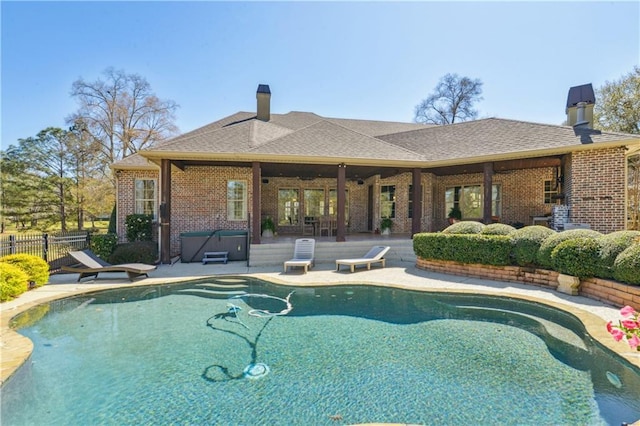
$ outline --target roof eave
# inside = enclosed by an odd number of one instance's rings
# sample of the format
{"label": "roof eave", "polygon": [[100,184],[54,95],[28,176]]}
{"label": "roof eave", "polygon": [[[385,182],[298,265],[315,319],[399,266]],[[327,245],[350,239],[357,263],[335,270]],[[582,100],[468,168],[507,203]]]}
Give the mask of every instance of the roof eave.
{"label": "roof eave", "polygon": [[467,164],[560,155],[589,150],[640,145],[640,138],[632,138],[624,140],[590,143],[533,150],[469,157],[462,157],[439,160],[429,160],[422,158],[416,153],[416,160],[373,158],[313,156],[306,156],[283,154],[228,153],[169,151],[159,151],[151,150],[138,152],[151,163],[147,166],[111,166],[115,169],[134,170],[146,169],[155,170],[162,159],[167,159],[179,161],[212,161],[251,162],[300,163],[311,164],[336,164],[343,163],[360,166],[382,166],[412,168],[438,167]]}

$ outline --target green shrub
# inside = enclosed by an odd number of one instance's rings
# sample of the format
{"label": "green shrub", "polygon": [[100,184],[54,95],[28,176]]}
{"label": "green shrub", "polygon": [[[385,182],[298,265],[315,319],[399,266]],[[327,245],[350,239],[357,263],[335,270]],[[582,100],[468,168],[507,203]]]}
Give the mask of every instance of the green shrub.
{"label": "green shrub", "polygon": [[582,279],[595,276],[598,269],[598,265],[600,246],[596,239],[588,237],[577,237],[560,242],[553,250],[551,254],[554,270],[564,274],[576,276]]}
{"label": "green shrub", "polygon": [[517,229],[510,235],[513,246],[512,251],[513,258],[516,264],[522,266],[535,266],[537,263],[538,252],[543,241],[551,235],[557,233],[553,230],[544,226],[534,225]]}
{"label": "green shrub", "polygon": [[158,249],[157,244],[151,241],[139,241],[135,242],[127,243],[117,245],[113,252],[109,257],[108,262],[113,264],[132,263],[140,263],[155,264],[158,259]]}
{"label": "green shrub", "polygon": [[152,241],[152,232],[153,216],[151,215],[137,214],[127,215],[125,222],[126,234],[127,239],[129,242],[142,241]]}
{"label": "green shrub", "polygon": [[9,263],[4,262],[0,262],[0,301],[2,302],[10,300],[27,291],[28,287],[28,275],[19,267]]}
{"label": "green shrub", "polygon": [[111,213],[109,221],[108,228],[107,232],[110,234],[116,234],[117,230],[116,228],[117,214],[117,207],[115,204],[114,206]]}
{"label": "green shrub", "polygon": [[586,229],[575,229],[573,230],[569,230],[557,233],[546,238],[543,243],[542,243],[538,252],[537,261],[539,265],[547,269],[553,269],[553,262],[551,256],[553,249],[559,244],[564,241],[575,238],[589,238],[596,239],[603,235],[597,231]]}
{"label": "green shrub", "polygon": [[619,281],[624,282],[629,284],[640,285],[640,243],[636,243],[627,248],[618,255],[614,263],[613,271],[614,278]]}
{"label": "green shrub", "polygon": [[47,283],[49,279],[49,266],[47,262],[41,258],[37,256],[26,254],[13,254],[0,258],[0,262],[12,264],[24,271],[27,275],[27,281],[35,283],[36,286],[39,287]]}
{"label": "green shrub", "polygon": [[494,223],[487,225],[482,229],[481,234],[486,235],[509,235],[517,229],[512,226],[507,224],[497,223]]}
{"label": "green shrub", "polygon": [[478,263],[499,266],[509,265],[511,245],[509,237],[500,235],[455,235],[440,233],[423,233],[414,235],[413,243],[416,256],[426,259],[447,260],[465,263]]}
{"label": "green shrub", "polygon": [[108,234],[95,234],[91,236],[90,245],[91,250],[99,257],[102,259],[108,259],[113,252],[118,242],[118,238],[116,234],[106,233]]}
{"label": "green shrub", "polygon": [[619,254],[630,246],[636,241],[640,242],[640,231],[619,231],[601,236],[598,240],[600,247],[600,258],[598,262],[598,267],[597,276],[604,278],[613,278],[613,267],[615,260]]}
{"label": "green shrub", "polygon": [[446,228],[442,232],[446,234],[480,234],[483,229],[485,225],[479,222],[473,221],[462,221],[453,224]]}

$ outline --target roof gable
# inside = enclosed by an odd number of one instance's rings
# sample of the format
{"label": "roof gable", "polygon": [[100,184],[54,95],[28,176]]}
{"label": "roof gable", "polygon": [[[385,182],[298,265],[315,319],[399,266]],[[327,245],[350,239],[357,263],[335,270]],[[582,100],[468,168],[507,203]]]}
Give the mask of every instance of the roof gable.
{"label": "roof gable", "polygon": [[402,160],[417,160],[416,154],[401,147],[395,146],[384,141],[354,131],[327,120],[321,120],[313,124],[252,149],[252,152],[265,154],[327,157],[346,158],[370,158]]}

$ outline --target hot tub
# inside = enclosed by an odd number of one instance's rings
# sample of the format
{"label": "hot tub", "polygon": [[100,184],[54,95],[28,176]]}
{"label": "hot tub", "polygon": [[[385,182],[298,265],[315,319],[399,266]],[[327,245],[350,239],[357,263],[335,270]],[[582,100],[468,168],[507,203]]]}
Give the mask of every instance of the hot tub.
{"label": "hot tub", "polygon": [[213,230],[209,231],[184,232],[180,234],[181,244],[181,260],[183,263],[196,262],[201,262],[205,252],[228,252],[228,260],[232,261],[237,260],[247,260],[248,256],[247,237],[249,232],[241,230]]}

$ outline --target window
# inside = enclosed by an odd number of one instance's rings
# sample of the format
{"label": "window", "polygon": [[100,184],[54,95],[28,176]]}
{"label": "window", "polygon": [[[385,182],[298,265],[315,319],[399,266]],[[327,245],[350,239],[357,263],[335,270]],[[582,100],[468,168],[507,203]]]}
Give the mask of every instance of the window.
{"label": "window", "polygon": [[395,218],[395,185],[382,185],[381,188],[380,206],[381,218]]}
{"label": "window", "polygon": [[298,224],[299,210],[299,189],[279,189],[278,194],[278,225],[294,225]]}
{"label": "window", "polygon": [[135,214],[143,214],[152,215],[156,220],[157,216],[156,180],[152,179],[136,179],[134,184],[135,186]]}
{"label": "window", "polygon": [[555,196],[559,194],[557,185],[555,185],[553,180],[545,180],[544,183],[544,203],[547,204],[551,204],[555,203],[554,195]]}
{"label": "window", "polygon": [[[445,217],[453,206],[459,207],[462,213],[462,219],[477,219],[483,217],[483,185],[471,185],[469,186],[459,186],[447,188],[445,192]],[[500,185],[492,185],[492,216],[501,216],[501,189]]]}
{"label": "window", "polygon": [[[330,189],[329,194],[329,216],[337,216],[337,189]],[[349,222],[348,221],[349,215],[349,191],[345,188],[345,221]]]}
{"label": "window", "polygon": [[247,185],[246,181],[240,181],[230,180],[227,184],[227,216],[228,220],[246,220],[247,216]]}
{"label": "window", "polygon": [[324,189],[304,189],[304,217],[319,217],[324,215],[324,208],[325,204],[324,195]]}

